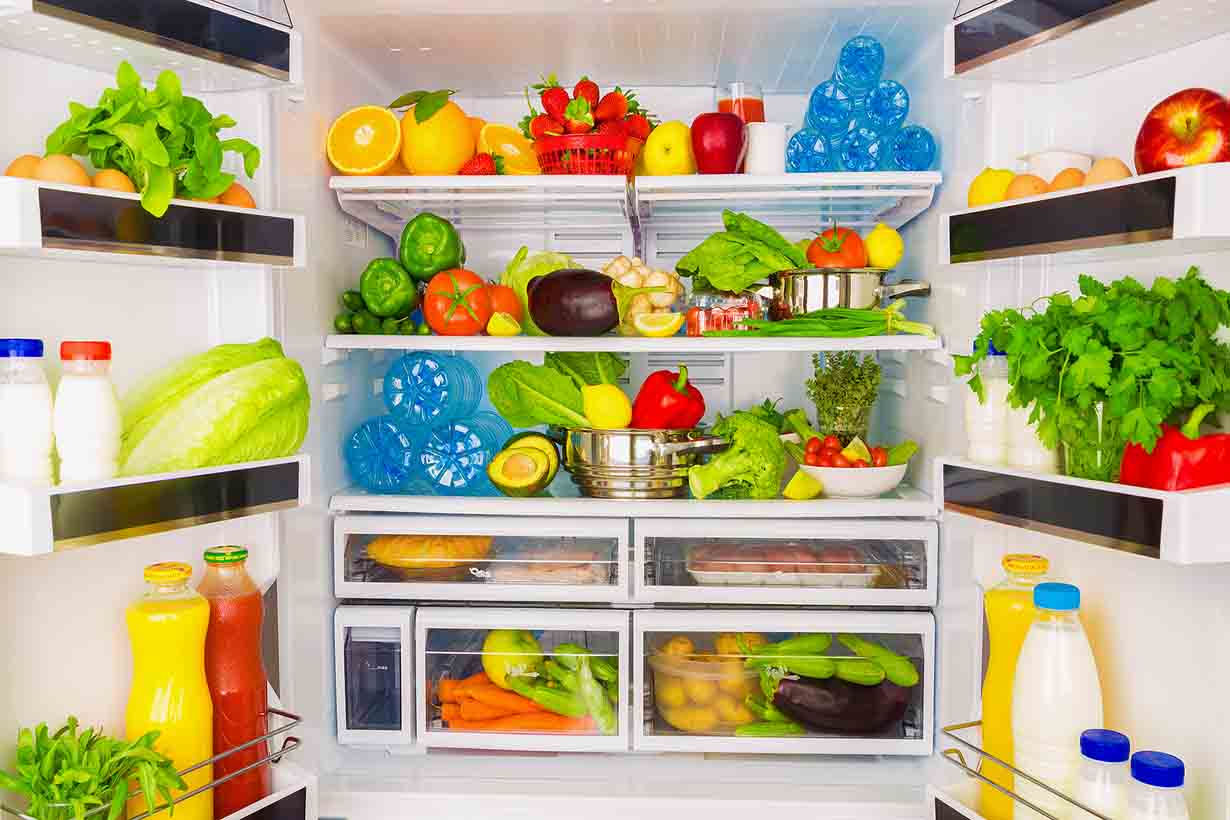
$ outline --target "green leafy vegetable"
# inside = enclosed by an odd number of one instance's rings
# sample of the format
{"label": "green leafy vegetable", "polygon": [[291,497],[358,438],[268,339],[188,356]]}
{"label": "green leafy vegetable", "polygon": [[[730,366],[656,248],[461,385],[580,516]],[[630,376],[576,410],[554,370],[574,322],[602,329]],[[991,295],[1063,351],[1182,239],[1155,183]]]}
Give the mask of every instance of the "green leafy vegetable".
{"label": "green leafy vegetable", "polygon": [[725,210],[723,214],[723,224],[729,232],[742,234],[771,247],[787,257],[795,267],[805,267],[807,263],[805,252],[796,245],[789,242],[770,226],[741,213]]}
{"label": "green leafy vegetable", "polygon": [[817,408],[817,422],[822,431],[846,431],[858,429],[861,423],[855,420],[865,417],[876,400],[881,378],[881,369],[874,357],[846,351],[837,351],[823,355],[813,354],[814,376],[806,382],[807,393]]}
{"label": "green leafy vegetable", "polygon": [[762,403],[749,409],[748,412],[764,421],[772,426],[780,432],[785,432],[785,417],[783,413],[777,410],[777,405],[783,400],[780,398],[773,400],[766,398]]}
{"label": "green leafy vegetable", "polygon": [[24,795],[28,801],[27,814],[40,820],[82,820],[86,813],[98,807],[107,806],[106,820],[117,820],[124,816],[130,781],[139,781],[147,809],[153,813],[157,797],[170,804],[173,789],[184,790],[188,787],[179,776],[170,760],[154,748],[159,732],[151,732],[133,741],[123,741],[104,736],[100,729],[89,728],[79,733],[77,718],[70,716],[65,725],[51,735],[45,722],[33,729],[21,729],[18,733],[14,772],[0,770],[0,789]]}
{"label": "green leafy vegetable", "polygon": [[184,96],[179,78],[173,71],[162,71],[152,91],[144,88],[135,70],[126,60],[117,68],[116,87],[104,90],[95,108],[78,103],[69,103],[70,117],[57,127],[46,140],[46,153],[88,156],[95,169],[115,168],[127,175],[142,194],[142,206],[153,215],[162,217],[174,195],[195,199],[211,199],[225,192],[234,183],[234,175],[221,171],[225,153],[237,153],[243,157],[245,172],[251,178],[260,163],[260,150],[244,139],[218,140],[219,131],[237,125],[234,119],[225,115],[215,116],[196,98]]}
{"label": "green leafy vegetable", "polygon": [[1078,298],[1059,292],[1045,299],[1045,309],[999,310],[985,314],[972,356],[954,356],[956,375],[972,375],[968,385],[981,397],[985,394],[977,365],[987,356],[989,343],[1006,353],[1009,367],[1009,404],[1032,409],[1030,416],[1043,443],[1052,449],[1063,443],[1069,474],[1115,481],[1125,443],[1134,442],[1151,452],[1161,433],[1163,421],[1181,426],[1206,403],[1218,410],[1230,410],[1230,347],[1220,340],[1222,327],[1230,323],[1230,294],[1209,285],[1194,266],[1181,279],[1158,278],[1149,289],[1129,276],[1107,285],[1087,276],[1080,277]]}
{"label": "green leafy vegetable", "polygon": [[514,427],[530,427],[543,424],[570,427],[589,427],[589,422],[584,413],[580,389],[572,378],[550,367],[534,365],[525,361],[517,360],[501,366],[492,372],[487,383],[487,395],[495,409]]}
{"label": "green leafy vegetable", "polygon": [[614,354],[605,352],[550,352],[545,355],[544,364],[549,367],[571,378],[579,387],[603,384],[616,384],[629,367],[628,361]]}
{"label": "green leafy vegetable", "polygon": [[707,463],[690,468],[688,474],[690,491],[695,498],[703,499],[721,491],[724,498],[772,499],[778,496],[786,460],[786,452],[779,435],[777,428],[750,413],[741,411],[719,419],[712,429],[712,434],[727,439],[730,443],[729,448],[710,459]]}
{"label": "green leafy vegetable", "polygon": [[527,335],[542,336],[549,335],[540,330],[531,317],[528,301],[527,290],[529,283],[534,279],[557,270],[576,267],[576,263],[567,255],[553,252],[542,252],[530,255],[527,248],[522,246],[510,262],[501,277],[500,284],[512,287],[522,304],[524,315],[523,326]]}
{"label": "green leafy vegetable", "polygon": [[682,258],[675,267],[679,275],[693,277],[694,288],[738,292],[766,279],[773,273],[805,266],[807,260],[798,247],[788,242],[773,228],[745,215],[726,210],[722,213],[726,232],[713,234]]}

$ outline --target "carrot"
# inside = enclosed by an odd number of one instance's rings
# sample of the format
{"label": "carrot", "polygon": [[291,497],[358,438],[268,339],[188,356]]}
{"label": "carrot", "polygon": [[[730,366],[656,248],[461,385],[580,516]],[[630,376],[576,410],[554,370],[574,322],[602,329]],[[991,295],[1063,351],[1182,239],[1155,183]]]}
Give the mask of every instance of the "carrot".
{"label": "carrot", "polygon": [[541,732],[545,733],[582,734],[593,732],[597,725],[591,717],[571,718],[548,712],[536,712],[534,713],[518,714],[490,720],[460,720],[450,721],[449,729],[460,731]]}
{"label": "carrot", "polygon": [[502,689],[492,683],[483,685],[466,686],[457,692],[460,699],[472,699],[488,706],[502,710],[506,714],[518,714],[547,711],[545,709],[527,698],[513,692]]}
{"label": "carrot", "polygon": [[489,720],[502,717],[506,717],[512,714],[517,714],[498,707],[488,705],[472,698],[463,698],[459,703],[458,717],[465,721],[474,721]]}
{"label": "carrot", "polygon": [[480,672],[461,680],[456,680],[445,678],[440,679],[437,691],[440,703],[456,703],[461,697],[460,690],[467,686],[490,684],[490,680],[484,672]]}
{"label": "carrot", "polygon": [[461,707],[456,703],[443,703],[441,707],[441,716],[446,721],[452,721],[462,717],[462,712]]}

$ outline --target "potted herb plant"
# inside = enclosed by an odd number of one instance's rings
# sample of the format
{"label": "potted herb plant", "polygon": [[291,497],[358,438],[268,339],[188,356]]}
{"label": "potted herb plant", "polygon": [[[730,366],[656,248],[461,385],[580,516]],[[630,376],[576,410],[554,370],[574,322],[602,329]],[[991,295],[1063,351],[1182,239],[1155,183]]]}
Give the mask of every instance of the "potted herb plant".
{"label": "potted herb plant", "polygon": [[874,357],[846,351],[838,351],[823,355],[813,354],[814,375],[806,384],[808,395],[816,406],[818,430],[822,435],[836,435],[844,446],[857,436],[867,440],[872,408],[876,400],[881,379],[881,369]]}

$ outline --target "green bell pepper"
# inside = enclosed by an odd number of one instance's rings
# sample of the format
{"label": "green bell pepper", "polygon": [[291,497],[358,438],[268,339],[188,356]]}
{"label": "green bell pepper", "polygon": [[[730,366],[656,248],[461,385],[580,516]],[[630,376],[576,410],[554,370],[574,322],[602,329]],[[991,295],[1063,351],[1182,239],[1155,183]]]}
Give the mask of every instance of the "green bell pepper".
{"label": "green bell pepper", "polygon": [[359,291],[368,310],[377,317],[399,319],[407,317],[418,307],[420,299],[417,285],[403,267],[393,258],[378,258],[371,261],[361,275]]}
{"label": "green bell pepper", "polygon": [[439,272],[462,266],[465,257],[463,245],[456,229],[446,220],[432,213],[424,211],[417,215],[407,223],[402,232],[399,244],[399,258],[403,267],[414,279],[426,282]]}
{"label": "green bell pepper", "polygon": [[507,680],[514,692],[532,701],[550,712],[574,718],[580,718],[590,713],[591,709],[586,699],[578,693],[559,688],[553,688],[542,682],[532,682],[525,677],[509,676]]}

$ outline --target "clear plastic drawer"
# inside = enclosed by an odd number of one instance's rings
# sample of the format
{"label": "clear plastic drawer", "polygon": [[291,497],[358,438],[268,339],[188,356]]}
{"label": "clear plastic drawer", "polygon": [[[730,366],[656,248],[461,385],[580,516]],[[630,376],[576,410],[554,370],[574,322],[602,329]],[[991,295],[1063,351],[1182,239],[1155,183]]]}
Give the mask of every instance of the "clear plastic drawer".
{"label": "clear plastic drawer", "polygon": [[343,745],[402,747],[411,746],[414,738],[412,652],[414,607],[338,606],[334,616],[336,705],[338,740]]}

